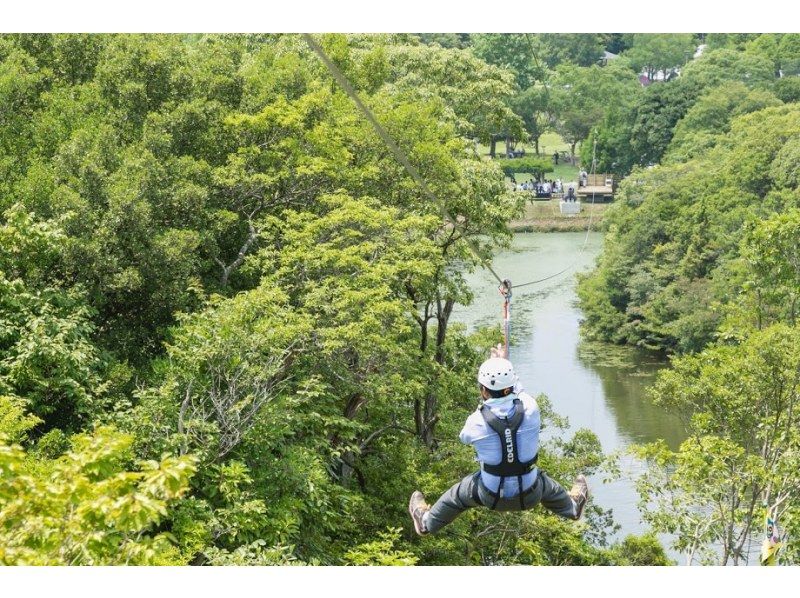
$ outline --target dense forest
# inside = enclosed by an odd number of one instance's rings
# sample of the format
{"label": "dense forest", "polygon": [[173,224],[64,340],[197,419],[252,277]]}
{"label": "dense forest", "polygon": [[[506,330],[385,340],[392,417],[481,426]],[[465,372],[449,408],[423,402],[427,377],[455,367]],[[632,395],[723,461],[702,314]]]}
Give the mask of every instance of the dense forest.
{"label": "dense forest", "polygon": [[[675,454],[660,446],[641,447],[640,454],[653,460],[652,479],[642,482],[642,497],[658,504],[643,515],[658,530],[680,533],[679,549],[689,555],[699,555],[714,541],[722,548],[722,562],[742,562],[753,527],[761,521],[764,505],[781,514],[790,536],[799,532],[800,480],[797,476],[800,441],[800,328],[798,324],[800,276],[800,35],[708,36],[708,51],[685,67],[675,81],[649,87],[617,114],[608,113],[594,134],[607,159],[629,170],[616,202],[606,214],[608,231],[596,271],[580,279],[579,290],[587,335],[604,340],[633,345],[673,355],[672,368],[662,373],[651,393],[656,402],[678,412],[685,420],[690,437]],[[797,548],[787,544],[784,562],[797,562]]]}
{"label": "dense forest", "polygon": [[[520,213],[523,200],[507,187],[501,167],[478,148],[529,141],[554,130],[586,164],[596,139],[598,168],[627,176],[610,214],[605,250],[596,271],[579,283],[588,336],[683,354],[658,380],[655,400],[686,415],[692,437],[676,454],[657,444],[636,449],[654,466],[640,488],[650,526],[676,535],[679,551],[711,561],[723,544],[723,562],[741,562],[745,543],[761,523],[763,501],[775,506],[788,533],[797,532],[799,354],[796,316],[800,284],[798,178],[800,35],[486,34],[322,35],[319,41],[459,225],[453,227],[404,170],[299,35],[155,35],[21,34],[0,36],[0,564],[409,564],[669,564],[654,534],[613,539],[613,514],[593,505],[583,524],[566,523],[540,508],[520,514],[470,511],[439,535],[415,538],[405,506],[414,487],[434,496],[474,468],[473,451],[457,442],[458,429],[479,400],[473,374],[498,336],[496,329],[471,333],[450,321],[454,306],[472,300],[463,276],[511,240],[506,223]],[[609,466],[592,431],[580,430],[544,445],[539,462],[557,480]],[[567,423],[540,397],[545,426],[566,431]],[[795,563],[800,554],[787,545],[781,562]]]}

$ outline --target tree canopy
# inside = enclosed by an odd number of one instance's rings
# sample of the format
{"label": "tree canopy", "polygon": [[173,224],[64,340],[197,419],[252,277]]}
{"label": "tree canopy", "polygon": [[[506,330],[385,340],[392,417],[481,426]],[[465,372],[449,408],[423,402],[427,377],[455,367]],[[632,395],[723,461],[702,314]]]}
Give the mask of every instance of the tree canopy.
{"label": "tree canopy", "polygon": [[[511,238],[506,223],[520,213],[521,200],[506,188],[502,168],[474,152],[474,139],[524,135],[524,119],[512,109],[521,73],[482,58],[461,39],[424,39],[411,35],[322,35],[319,42],[417,168],[442,205],[432,202],[410,178],[298,35],[54,35],[0,36],[0,319],[0,560],[7,564],[580,564],[664,561],[663,552],[649,539],[628,539],[635,555],[609,544],[607,516],[596,507],[583,528],[556,524],[544,513],[526,513],[514,543],[499,545],[492,530],[519,524],[516,515],[467,516],[455,525],[456,533],[479,530],[464,544],[447,535],[422,544],[411,536],[405,508],[406,489],[419,486],[433,493],[472,467],[470,450],[450,443],[474,403],[473,371],[495,339],[484,331],[471,336],[450,321],[455,304],[472,301],[463,275]],[[565,476],[600,465],[601,451],[595,435],[585,430],[541,448],[549,472]],[[442,219],[443,207],[458,224]]]}
{"label": "tree canopy", "polygon": [[[0,36],[0,561],[6,564],[379,564],[668,564],[653,535],[614,540],[610,514],[593,505],[584,524],[570,525],[542,512],[464,514],[447,533],[419,541],[409,528],[405,497],[414,486],[434,495],[474,468],[472,450],[452,441],[475,403],[474,370],[497,338],[486,328],[470,334],[451,321],[455,307],[473,300],[465,276],[511,239],[507,223],[521,214],[523,200],[506,186],[504,171],[552,168],[539,157],[495,162],[477,154],[476,141],[533,139],[554,128],[584,160],[597,141],[598,168],[628,174],[607,217],[606,246],[596,271],[581,279],[580,296],[589,336],[688,355],[660,378],[653,393],[663,405],[690,412],[691,443],[673,453],[658,445],[640,450],[658,466],[641,493],[657,505],[649,518],[655,531],[679,530],[680,547],[702,555],[708,542],[724,542],[729,560],[738,562],[755,520],[754,496],[780,502],[785,517],[796,517],[793,401],[799,274],[797,259],[800,112],[793,78],[796,36],[712,38],[706,53],[684,65],[687,36],[563,35],[325,34],[318,41],[419,172],[438,201],[421,190],[298,35],[16,34]],[[596,471],[604,461],[599,440],[589,429],[567,434],[564,422],[540,395],[544,423],[557,433],[540,448],[541,466],[558,479]],[[693,530],[703,498],[734,496],[699,536]],[[680,71],[679,77],[643,88],[636,78],[639,68]],[[664,491],[679,497],[677,513],[667,513]],[[624,53],[601,67],[604,47]]]}

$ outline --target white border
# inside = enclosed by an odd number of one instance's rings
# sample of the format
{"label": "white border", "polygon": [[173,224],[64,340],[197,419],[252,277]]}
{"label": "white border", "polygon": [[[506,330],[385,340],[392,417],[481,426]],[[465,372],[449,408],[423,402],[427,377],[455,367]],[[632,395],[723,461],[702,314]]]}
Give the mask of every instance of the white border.
{"label": "white border", "polygon": [[716,0],[710,3],[691,0],[670,0],[663,2],[624,0],[402,0],[398,2],[375,0],[263,0],[259,2],[240,0],[211,1],[207,0],[142,0],[127,2],[108,0],[30,0],[4,3],[0,27],[3,32],[268,32],[458,32],[670,32],[776,32],[799,26],[797,2],[790,0]]}
{"label": "white border", "polygon": [[[404,0],[398,3],[348,0],[304,0],[300,2],[246,2],[242,0],[178,2],[151,0],[123,3],[83,0],[37,1],[3,6],[0,28],[3,32],[249,32],[338,31],[342,32],[475,31],[496,32],[529,30],[535,32],[648,31],[779,31],[798,26],[798,9],[786,0],[761,0],[756,4],[739,0],[705,4],[688,0],[654,3],[593,0],[552,0],[548,3],[529,0],[438,2],[434,0]],[[709,590],[713,596],[735,588],[734,596],[757,595],[770,588],[790,595],[800,581],[800,568],[548,568],[516,567],[497,570],[461,567],[399,569],[371,568],[3,568],[0,573],[3,595],[52,595],[87,598],[236,596],[318,595],[323,598],[396,595],[410,597],[492,596],[501,591],[541,594],[546,591],[591,596],[610,594],[616,598],[693,596]]]}
{"label": "white border", "polygon": [[701,595],[756,596],[767,590],[792,595],[800,578],[800,567],[668,567],[505,567],[501,568],[449,567],[388,568],[302,567],[264,568],[258,567],[138,568],[90,567],[30,568],[21,567],[0,569],[0,578],[5,596],[19,595],[93,598],[192,597],[234,598],[249,596],[349,598],[399,596],[414,598],[466,596],[472,598],[495,596],[504,593],[541,596],[545,591],[555,596],[585,595],[589,598],[608,596],[616,598],[670,598]]}

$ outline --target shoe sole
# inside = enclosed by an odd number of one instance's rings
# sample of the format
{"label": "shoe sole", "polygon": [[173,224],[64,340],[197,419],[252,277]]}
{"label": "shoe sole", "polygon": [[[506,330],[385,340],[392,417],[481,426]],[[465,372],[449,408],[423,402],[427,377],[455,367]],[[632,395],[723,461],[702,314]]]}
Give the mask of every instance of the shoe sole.
{"label": "shoe sole", "polygon": [[584,477],[584,481],[586,490],[586,494],[585,499],[582,504],[579,511],[576,514],[575,520],[577,521],[581,519],[584,511],[589,501],[591,494],[588,484]]}
{"label": "shoe sole", "polygon": [[414,495],[412,494],[410,501],[409,499],[408,511],[411,517],[416,533],[421,536],[429,534],[427,533],[429,532],[421,530],[419,526],[421,522],[420,522],[414,517],[412,504]]}

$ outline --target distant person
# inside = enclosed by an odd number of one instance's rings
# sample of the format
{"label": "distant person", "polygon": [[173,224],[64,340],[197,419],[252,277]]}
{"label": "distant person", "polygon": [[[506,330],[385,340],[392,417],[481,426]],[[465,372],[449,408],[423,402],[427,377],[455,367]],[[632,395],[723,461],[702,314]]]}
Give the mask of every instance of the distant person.
{"label": "distant person", "polygon": [[553,160],[556,166],[557,165],[559,164],[559,155],[557,151],[553,153]]}

